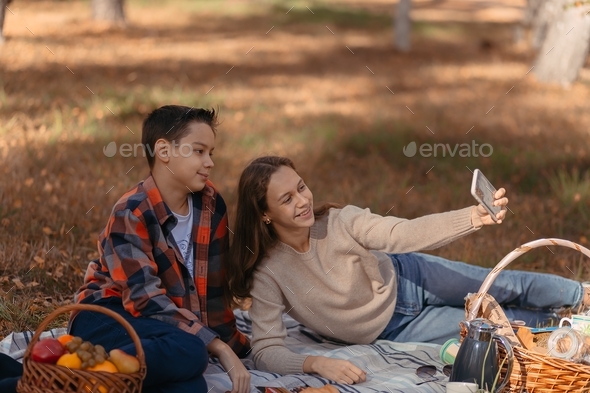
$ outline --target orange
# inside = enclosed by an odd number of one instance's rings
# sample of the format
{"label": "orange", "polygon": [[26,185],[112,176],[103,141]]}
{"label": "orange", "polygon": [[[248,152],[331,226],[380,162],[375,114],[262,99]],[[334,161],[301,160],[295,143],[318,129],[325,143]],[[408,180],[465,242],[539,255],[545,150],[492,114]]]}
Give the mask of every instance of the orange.
{"label": "orange", "polygon": [[[97,388],[98,388],[98,392],[103,393],[107,393],[108,391],[108,390],[105,386],[101,385],[98,385]],[[96,390],[93,391],[91,387],[89,385],[85,385],[85,392],[95,392]],[[90,382],[94,384],[96,384],[97,381],[93,379],[90,379]]]}
{"label": "orange", "polygon": [[95,365],[96,366],[87,368],[87,371],[106,372],[113,373],[117,373],[119,372],[117,368],[111,361],[105,360],[103,363]]}
{"label": "orange", "polygon": [[[111,362],[106,359],[103,363],[95,365],[94,367],[90,367],[86,369],[87,371],[104,372],[114,373],[118,373],[118,368]],[[101,393],[107,393],[108,391],[107,387],[103,385],[98,385],[98,391]],[[93,389],[87,385],[85,385],[86,390],[90,391]],[[96,384],[96,380],[90,378],[90,382]]]}
{"label": "orange", "polygon": [[56,364],[60,366],[66,367],[70,369],[80,369],[81,367],[81,360],[76,353],[70,354],[71,353],[66,353],[59,358]]}
{"label": "orange", "polygon": [[65,347],[67,343],[71,341],[74,337],[74,336],[68,334],[61,336],[56,339]]}

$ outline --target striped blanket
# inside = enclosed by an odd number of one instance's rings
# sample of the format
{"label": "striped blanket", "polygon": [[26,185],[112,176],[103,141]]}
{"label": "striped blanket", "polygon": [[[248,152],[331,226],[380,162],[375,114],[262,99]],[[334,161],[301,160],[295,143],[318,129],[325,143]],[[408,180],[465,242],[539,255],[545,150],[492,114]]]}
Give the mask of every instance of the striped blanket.
{"label": "striped blanket", "polygon": [[[255,370],[252,359],[242,360],[251,373],[251,393],[257,393],[260,386],[293,388],[300,386],[320,387],[330,382],[342,392],[363,393],[385,392],[426,393],[444,392],[447,379],[438,371],[435,382],[425,382],[415,374],[416,369],[423,365],[435,365],[440,371],[443,366],[439,357],[440,346],[431,344],[417,343],[397,343],[383,340],[379,340],[370,345],[357,345],[347,346],[334,342],[311,331],[288,316],[284,315],[284,322],[289,334],[285,343],[294,352],[315,355],[319,355],[348,360],[367,371],[367,381],[357,385],[340,385],[326,379],[314,375],[306,374],[282,375]],[[231,390],[231,381],[216,359],[212,359],[205,374],[210,393],[218,392],[223,393]],[[20,332],[11,334],[0,342],[0,352],[5,353],[21,361],[26,347],[32,336],[32,332]],[[251,322],[247,312],[235,311],[238,328],[248,336],[251,332]],[[58,336],[66,333],[65,329],[54,329],[43,333],[43,336]]]}

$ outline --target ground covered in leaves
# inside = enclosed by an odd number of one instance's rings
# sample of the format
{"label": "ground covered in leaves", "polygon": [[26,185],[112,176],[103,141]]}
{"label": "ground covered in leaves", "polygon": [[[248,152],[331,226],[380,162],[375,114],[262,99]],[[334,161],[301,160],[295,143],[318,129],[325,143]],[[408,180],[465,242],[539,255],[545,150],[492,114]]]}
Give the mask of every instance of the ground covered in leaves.
{"label": "ground covered in leaves", "polygon": [[[147,164],[139,148],[142,119],[150,110],[169,103],[220,108],[221,120],[212,179],[228,202],[233,216],[238,174],[248,161],[265,153],[291,156],[318,201],[331,201],[369,207],[375,212],[410,218],[474,204],[469,189],[473,169],[480,168],[495,185],[507,188],[511,211],[501,227],[487,227],[434,253],[490,267],[519,244],[543,237],[561,237],[588,245],[590,201],[590,70],[586,66],[578,82],[568,89],[536,83],[531,69],[536,55],[525,42],[514,43],[514,26],[520,18],[524,1],[492,4],[482,1],[414,2],[411,52],[400,53],[393,49],[391,7],[387,1],[165,1],[132,0],[127,3],[128,26],[122,29],[91,21],[89,2],[14,0],[7,15],[5,30],[7,39],[0,52],[0,338],[12,330],[34,329],[47,312],[72,300],[89,260],[97,256],[96,241],[118,196],[147,175]],[[590,278],[590,262],[574,251],[554,248],[535,250],[514,262],[512,267],[554,273],[580,280]],[[131,145],[136,157],[106,157],[102,150],[110,143]],[[405,156],[402,149],[411,143],[432,145],[438,156]]]}

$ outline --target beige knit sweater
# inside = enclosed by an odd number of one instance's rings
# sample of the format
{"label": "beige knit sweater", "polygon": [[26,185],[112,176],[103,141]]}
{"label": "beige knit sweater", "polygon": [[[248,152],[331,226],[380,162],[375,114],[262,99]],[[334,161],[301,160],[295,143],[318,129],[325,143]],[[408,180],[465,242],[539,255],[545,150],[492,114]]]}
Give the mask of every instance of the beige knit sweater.
{"label": "beige knit sweater", "polygon": [[253,302],[249,312],[253,322],[252,331],[253,354],[256,367],[262,370],[284,374],[303,372],[303,363],[307,356],[291,352],[285,345],[286,329],[282,322],[282,313],[286,312],[297,321],[320,334],[350,343],[365,344],[373,342],[386,326],[393,314],[396,302],[397,285],[392,262],[387,253],[404,253],[440,247],[476,230],[471,223],[471,207],[456,211],[430,215],[411,220],[402,219],[390,216],[383,217],[354,206],[347,206],[342,209],[330,209],[329,213],[317,220],[310,230],[310,248],[308,252],[300,253],[281,242],[269,252],[255,273],[252,292]]}

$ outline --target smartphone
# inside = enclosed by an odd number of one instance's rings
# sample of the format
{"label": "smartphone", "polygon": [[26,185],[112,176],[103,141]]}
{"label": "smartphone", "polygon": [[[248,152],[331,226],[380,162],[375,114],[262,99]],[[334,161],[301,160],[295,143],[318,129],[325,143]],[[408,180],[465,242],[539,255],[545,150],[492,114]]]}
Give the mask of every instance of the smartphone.
{"label": "smartphone", "polygon": [[496,189],[482,173],[479,169],[475,169],[473,175],[471,187],[471,194],[487,211],[495,222],[497,221],[496,214],[500,212],[502,208],[499,206],[494,206],[493,203],[495,199],[494,197]]}

